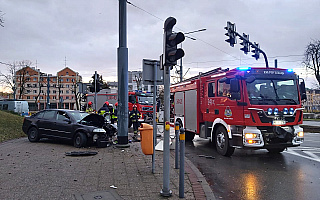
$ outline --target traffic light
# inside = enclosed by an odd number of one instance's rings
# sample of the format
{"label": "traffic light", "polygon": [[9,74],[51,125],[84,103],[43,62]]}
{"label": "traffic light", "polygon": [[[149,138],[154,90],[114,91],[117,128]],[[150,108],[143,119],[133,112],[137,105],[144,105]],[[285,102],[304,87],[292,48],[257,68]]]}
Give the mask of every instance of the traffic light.
{"label": "traffic light", "polygon": [[101,90],[99,78],[99,74],[98,73],[96,78],[94,74],[93,77],[92,75],[93,81],[90,87],[89,88],[90,92],[94,93],[95,92],[99,92]]}
{"label": "traffic light", "polygon": [[259,59],[260,53],[259,48],[260,50],[259,44],[255,42],[254,41],[254,45],[252,45],[253,50],[250,52],[255,53],[251,56],[254,57],[257,61]]}
{"label": "traffic light", "polygon": [[227,23],[227,27],[224,28],[228,31],[227,32],[225,35],[229,37],[226,41],[225,39],[226,42],[230,43],[230,46],[233,47],[234,47],[234,44],[236,44],[236,28],[235,24],[232,24],[232,23],[228,21]]}
{"label": "traffic light", "polygon": [[173,27],[176,23],[176,19],[172,17],[170,17],[166,19],[164,26],[164,66],[173,66],[177,64],[177,60],[181,58],[185,55],[183,49],[179,48],[178,50],[177,45],[179,44],[185,40],[185,38],[184,34],[180,32],[176,33],[173,33],[172,30]]}
{"label": "traffic light", "polygon": [[248,35],[244,33],[243,34],[243,38],[239,38],[243,40],[240,44],[244,46],[241,48],[239,49],[243,51],[244,51],[245,55],[246,54],[250,51],[249,39],[249,35]]}

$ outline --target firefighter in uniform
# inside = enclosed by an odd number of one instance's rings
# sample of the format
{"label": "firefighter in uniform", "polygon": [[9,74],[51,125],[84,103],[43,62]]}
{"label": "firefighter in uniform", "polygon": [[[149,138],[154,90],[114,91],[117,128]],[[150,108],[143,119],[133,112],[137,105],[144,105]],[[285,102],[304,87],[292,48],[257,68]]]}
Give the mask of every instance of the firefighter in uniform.
{"label": "firefighter in uniform", "polygon": [[115,103],[115,108],[112,108],[112,110],[110,110],[111,114],[111,123],[114,124],[114,122],[117,122],[117,110],[118,102]]}
{"label": "firefighter in uniform", "polygon": [[92,103],[90,100],[88,103],[88,106],[86,110],[87,113],[93,113],[94,111],[92,107]]}
{"label": "firefighter in uniform", "polygon": [[136,139],[138,134],[139,121],[138,121],[141,116],[140,112],[137,110],[137,106],[135,105],[134,104],[133,109],[130,113],[129,115],[131,122],[132,120],[133,126],[134,134],[133,138]]}
{"label": "firefighter in uniform", "polygon": [[108,105],[109,107],[109,103],[110,102],[106,101],[103,106],[99,109],[98,114],[103,116],[107,113],[109,113],[109,109]]}

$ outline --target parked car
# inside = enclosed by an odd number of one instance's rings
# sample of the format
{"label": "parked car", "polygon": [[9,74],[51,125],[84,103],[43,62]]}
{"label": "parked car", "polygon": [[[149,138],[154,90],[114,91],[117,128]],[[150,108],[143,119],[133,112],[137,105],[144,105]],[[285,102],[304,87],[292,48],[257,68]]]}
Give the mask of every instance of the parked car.
{"label": "parked car", "polygon": [[102,143],[106,143],[106,141],[115,134],[116,130],[117,130],[115,126],[109,124],[107,120],[102,116],[95,114],[89,114],[83,111],[60,109],[48,109],[36,113],[29,117],[25,117],[22,128],[23,132],[27,135],[30,142],[36,142],[43,138],[59,139],[63,139],[72,140],[75,147],[80,148],[92,143]]}

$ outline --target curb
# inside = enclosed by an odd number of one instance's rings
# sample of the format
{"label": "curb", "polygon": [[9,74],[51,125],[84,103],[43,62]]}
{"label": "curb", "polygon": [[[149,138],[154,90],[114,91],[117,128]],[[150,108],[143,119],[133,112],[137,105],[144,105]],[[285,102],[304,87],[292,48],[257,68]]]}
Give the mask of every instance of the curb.
{"label": "curb", "polygon": [[[193,190],[195,195],[195,199],[203,199],[203,192],[207,200],[216,200],[215,196],[205,178],[204,177],[195,165],[186,157],[185,158],[185,162],[187,163],[186,170],[187,172],[191,170],[194,174],[197,177],[193,177],[192,178],[192,174],[189,174],[189,176],[190,182],[191,180]],[[196,181],[195,179],[193,178],[196,178]],[[194,179],[194,180],[192,180],[190,179]],[[201,186],[201,188],[198,187]],[[200,189],[202,188],[203,190]]]}

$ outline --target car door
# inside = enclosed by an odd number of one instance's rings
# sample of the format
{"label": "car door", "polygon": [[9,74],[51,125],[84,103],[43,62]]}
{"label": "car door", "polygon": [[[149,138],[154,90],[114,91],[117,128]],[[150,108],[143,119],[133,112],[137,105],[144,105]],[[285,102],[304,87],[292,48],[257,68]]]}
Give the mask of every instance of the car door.
{"label": "car door", "polygon": [[68,113],[64,111],[57,111],[56,118],[54,123],[54,127],[55,135],[58,137],[67,139],[71,139],[73,136],[73,126],[72,119]]}
{"label": "car door", "polygon": [[44,111],[43,116],[42,118],[38,118],[37,120],[37,124],[39,131],[39,133],[43,136],[52,136],[53,134],[52,130],[53,122],[55,115],[56,111],[52,110],[46,110],[48,111]]}

